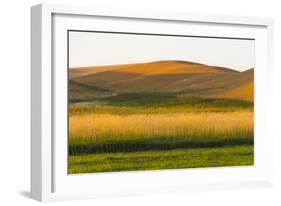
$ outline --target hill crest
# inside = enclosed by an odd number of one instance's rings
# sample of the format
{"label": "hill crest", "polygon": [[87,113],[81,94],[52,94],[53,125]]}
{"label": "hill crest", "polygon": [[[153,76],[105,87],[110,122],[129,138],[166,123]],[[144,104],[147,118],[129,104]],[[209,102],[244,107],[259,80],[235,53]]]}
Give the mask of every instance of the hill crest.
{"label": "hill crest", "polygon": [[98,66],[81,67],[75,68],[69,68],[69,75],[71,79],[81,76],[89,75],[98,73],[103,72],[111,71],[118,72],[138,74],[145,75],[170,74],[177,73],[175,74],[184,73],[205,73],[228,72],[237,72],[235,70],[223,67],[216,66],[212,66],[193,62],[178,60],[163,60],[159,61],[156,61],[143,63],[129,64],[118,65]]}

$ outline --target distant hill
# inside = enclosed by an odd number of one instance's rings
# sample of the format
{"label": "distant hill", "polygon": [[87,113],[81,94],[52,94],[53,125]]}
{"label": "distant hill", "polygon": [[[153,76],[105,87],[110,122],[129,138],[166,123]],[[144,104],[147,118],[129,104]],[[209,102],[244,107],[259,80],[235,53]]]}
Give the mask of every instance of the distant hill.
{"label": "distant hill", "polygon": [[82,67],[70,68],[69,71],[69,78],[71,79],[77,77],[86,75],[91,74],[93,74],[106,71],[112,70],[120,68],[123,68],[127,66],[131,66],[134,64],[130,64],[126,65],[119,65],[101,66],[97,66]]}
{"label": "distant hill", "polygon": [[93,92],[99,93],[100,96],[132,92],[163,92],[176,93],[183,96],[205,96],[210,97],[235,98],[247,100],[253,100],[253,69],[241,72],[226,68],[206,65],[197,63],[182,61],[172,61],[158,61],[146,63],[135,64],[117,65],[98,67],[74,68],[70,69],[70,84],[76,84],[83,85],[79,90],[80,96],[85,90],[85,93],[89,93],[90,88],[98,88],[105,91]]}

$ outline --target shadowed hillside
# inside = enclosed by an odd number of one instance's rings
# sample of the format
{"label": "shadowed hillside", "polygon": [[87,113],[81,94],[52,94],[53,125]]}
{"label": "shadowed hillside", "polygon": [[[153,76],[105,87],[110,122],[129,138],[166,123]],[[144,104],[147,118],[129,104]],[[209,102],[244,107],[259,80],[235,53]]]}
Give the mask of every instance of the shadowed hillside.
{"label": "shadowed hillside", "polygon": [[115,95],[115,93],[105,89],[103,89],[96,87],[90,86],[75,82],[71,80],[69,82],[69,101],[72,102],[76,102],[91,101],[99,98],[103,98],[113,96]]}

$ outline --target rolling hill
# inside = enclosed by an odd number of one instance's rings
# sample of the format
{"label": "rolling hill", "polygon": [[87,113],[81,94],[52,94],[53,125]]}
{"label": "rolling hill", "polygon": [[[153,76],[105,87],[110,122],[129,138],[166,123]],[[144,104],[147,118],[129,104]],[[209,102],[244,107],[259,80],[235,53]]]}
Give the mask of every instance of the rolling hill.
{"label": "rolling hill", "polygon": [[107,97],[105,96],[116,95],[122,93],[137,93],[141,92],[156,93],[175,93],[182,96],[193,96],[214,97],[240,99],[251,101],[253,100],[253,69],[242,72],[222,67],[211,66],[192,62],[169,60],[171,61],[158,61],[145,63],[107,66],[99,67],[73,68],[69,69],[70,84],[70,92],[74,101],[77,94],[80,100]]}

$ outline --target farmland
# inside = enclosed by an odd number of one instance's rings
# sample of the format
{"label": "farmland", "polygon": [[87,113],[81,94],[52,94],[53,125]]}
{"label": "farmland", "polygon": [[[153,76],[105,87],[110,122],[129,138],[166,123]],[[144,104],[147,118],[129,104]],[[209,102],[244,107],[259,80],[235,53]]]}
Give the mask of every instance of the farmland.
{"label": "farmland", "polygon": [[[198,64],[171,61],[137,65],[115,66],[113,70],[108,67],[99,68],[100,72],[91,72],[91,68],[81,69],[76,69],[74,77],[69,82],[69,117],[68,121],[69,129],[68,133],[69,169],[69,174],[83,173],[144,170],[229,166],[254,165],[254,144],[253,85],[252,70],[245,72],[238,72],[222,68],[216,68]],[[208,85],[201,80],[210,81]],[[214,78],[218,79],[212,84]]]}

